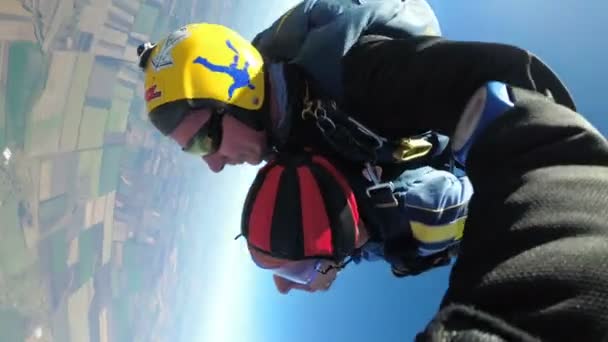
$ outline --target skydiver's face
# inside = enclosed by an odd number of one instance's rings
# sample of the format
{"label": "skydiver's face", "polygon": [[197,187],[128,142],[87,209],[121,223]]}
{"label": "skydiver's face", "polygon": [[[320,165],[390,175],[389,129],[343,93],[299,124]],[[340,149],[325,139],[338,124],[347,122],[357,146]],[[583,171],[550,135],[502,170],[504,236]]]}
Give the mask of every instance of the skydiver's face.
{"label": "skydiver's face", "polygon": [[[328,291],[336,279],[340,270],[338,263],[327,259],[320,260],[319,269],[315,269],[306,267],[306,271],[302,273],[302,261],[294,261],[267,256],[261,257],[253,251],[250,251],[257,265],[261,266],[274,272],[273,277],[276,289],[282,294],[287,294],[293,289],[312,293],[322,291]],[[285,270],[290,269],[296,269],[300,271],[299,273],[306,276],[304,277],[310,281],[304,282],[296,282],[289,279],[282,274],[281,269]],[[307,264],[312,260],[308,260],[303,263]],[[316,261],[309,265],[316,264]],[[318,270],[324,270],[323,272]]]}
{"label": "skydiver's face", "polygon": [[[313,278],[314,280],[308,284],[303,284],[297,283],[283,277],[275,272],[273,275],[274,284],[279,293],[283,294],[287,294],[292,290],[297,290],[311,293],[328,291],[336,280],[339,273],[342,268],[334,261],[324,259],[319,266],[319,270],[326,270],[323,272],[318,272]],[[290,264],[297,264],[299,261],[292,261],[273,257],[259,253],[252,249],[249,250],[256,264],[266,269],[290,268]],[[355,248],[362,248],[369,240],[369,236],[365,224],[361,221],[359,224],[359,234]],[[295,268],[301,268],[296,266]]]}
{"label": "skydiver's face", "polygon": [[[275,284],[276,289],[282,294],[288,294],[292,290],[298,290],[307,292],[311,293],[328,291],[331,287],[336,279],[339,271],[337,268],[331,268],[326,274],[319,273],[315,279],[312,283],[308,285],[304,285],[293,282],[287,279],[281,277],[277,275],[273,275],[273,279]],[[333,263],[333,266],[337,266],[337,264]]]}
{"label": "skydiver's face", "polygon": [[[263,159],[267,146],[267,139],[265,131],[257,131],[249,127],[232,116],[228,113],[223,115],[221,119],[221,141],[217,150],[213,153],[202,156],[202,158],[213,172],[217,173],[223,170],[226,165],[239,165],[245,163],[253,165],[258,165]],[[198,109],[192,111],[180,124],[174,131],[171,136],[179,145],[185,148],[191,140],[199,131],[212,117],[212,111],[208,109]]]}

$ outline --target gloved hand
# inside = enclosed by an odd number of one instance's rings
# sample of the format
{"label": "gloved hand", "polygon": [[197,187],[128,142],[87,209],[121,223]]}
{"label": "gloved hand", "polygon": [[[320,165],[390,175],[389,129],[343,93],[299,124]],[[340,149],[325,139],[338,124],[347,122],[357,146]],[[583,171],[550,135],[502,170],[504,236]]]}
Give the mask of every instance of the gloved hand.
{"label": "gloved hand", "polygon": [[459,244],[456,244],[440,252],[427,256],[419,256],[416,240],[410,235],[399,236],[385,240],[384,251],[385,258],[391,265],[391,271],[397,277],[414,276],[437,267],[446,266],[450,264],[452,257],[457,255]]}
{"label": "gloved hand", "polygon": [[423,257],[419,256],[409,260],[405,260],[401,263],[391,264],[391,272],[397,277],[415,276],[432,269],[438,267],[446,266],[450,264],[451,260],[451,255],[448,249],[441,252],[428,256]]}

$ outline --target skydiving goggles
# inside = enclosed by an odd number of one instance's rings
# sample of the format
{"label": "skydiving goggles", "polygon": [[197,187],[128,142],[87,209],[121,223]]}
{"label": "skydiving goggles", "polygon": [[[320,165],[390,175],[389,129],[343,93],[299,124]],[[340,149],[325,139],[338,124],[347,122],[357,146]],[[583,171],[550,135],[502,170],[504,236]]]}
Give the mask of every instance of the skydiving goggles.
{"label": "skydiving goggles", "polygon": [[183,151],[197,156],[206,156],[214,153],[219,149],[222,139],[223,132],[222,125],[223,114],[224,112],[223,108],[217,108],[212,111],[209,119],[188,142],[185,147],[182,148]]}
{"label": "skydiving goggles", "polygon": [[[353,260],[350,258],[339,264],[327,259],[308,259],[296,261],[290,261],[285,264],[275,268],[270,268],[275,275],[301,285],[312,285],[319,275],[320,274],[326,274],[333,269],[341,270],[349,263]],[[264,267],[257,265],[263,268],[267,268],[269,267]]]}

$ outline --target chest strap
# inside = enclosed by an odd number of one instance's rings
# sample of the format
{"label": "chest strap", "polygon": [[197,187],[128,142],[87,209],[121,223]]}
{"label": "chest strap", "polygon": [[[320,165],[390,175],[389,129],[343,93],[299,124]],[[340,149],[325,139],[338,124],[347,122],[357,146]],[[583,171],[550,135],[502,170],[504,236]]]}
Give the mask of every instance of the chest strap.
{"label": "chest strap", "polygon": [[434,145],[431,138],[433,133],[429,132],[416,136],[407,137],[393,141],[387,139],[377,134],[339,109],[335,101],[316,99],[312,99],[306,82],[305,93],[301,115],[302,120],[314,120],[317,127],[326,141],[336,152],[341,154],[348,159],[363,162],[374,163],[405,163],[426,156],[433,150]]}

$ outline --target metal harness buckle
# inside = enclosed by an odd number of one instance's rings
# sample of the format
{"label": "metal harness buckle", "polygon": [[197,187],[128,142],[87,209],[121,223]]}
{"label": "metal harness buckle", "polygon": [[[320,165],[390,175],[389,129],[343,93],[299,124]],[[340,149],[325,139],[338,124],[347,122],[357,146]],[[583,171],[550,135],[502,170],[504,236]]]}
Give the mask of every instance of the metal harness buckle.
{"label": "metal harness buckle", "polygon": [[394,150],[393,156],[396,160],[405,162],[414,159],[421,157],[429,153],[433,147],[433,144],[428,141],[424,139],[410,138],[404,138],[400,140],[398,147]]}
{"label": "metal harness buckle", "polygon": [[384,183],[380,183],[366,188],[366,193],[369,198],[373,201],[376,207],[381,208],[390,208],[398,206],[398,201],[394,194],[395,187],[392,182],[388,182]]}

